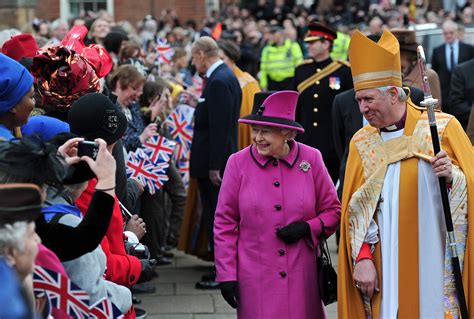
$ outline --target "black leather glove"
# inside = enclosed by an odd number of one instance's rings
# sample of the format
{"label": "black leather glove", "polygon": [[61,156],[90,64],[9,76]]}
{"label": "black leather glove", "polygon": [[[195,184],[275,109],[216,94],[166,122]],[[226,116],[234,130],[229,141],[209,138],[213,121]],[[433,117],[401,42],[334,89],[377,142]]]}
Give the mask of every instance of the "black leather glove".
{"label": "black leather glove", "polygon": [[156,278],[156,272],[153,268],[152,266],[156,264],[156,261],[154,259],[148,260],[150,259],[140,259],[141,265],[141,271],[140,276],[137,282],[137,284],[143,283],[152,280],[155,276]]}
{"label": "black leather glove", "polygon": [[300,222],[295,222],[288,225],[280,229],[276,232],[277,237],[284,241],[285,243],[290,244],[294,243],[301,239],[301,238],[306,237],[310,235],[310,227],[308,223],[302,221]]}
{"label": "black leather glove", "polygon": [[224,282],[220,283],[220,287],[221,293],[223,297],[230,306],[235,309],[238,307],[239,297],[238,282],[236,281],[227,281],[229,282]]}

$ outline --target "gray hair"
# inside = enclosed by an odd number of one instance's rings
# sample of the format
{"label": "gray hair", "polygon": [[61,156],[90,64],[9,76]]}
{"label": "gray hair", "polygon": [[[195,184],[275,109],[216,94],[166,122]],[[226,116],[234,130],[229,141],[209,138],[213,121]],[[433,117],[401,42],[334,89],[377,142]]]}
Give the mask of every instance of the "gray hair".
{"label": "gray hair", "polygon": [[445,31],[447,29],[453,29],[455,31],[459,31],[459,25],[453,21],[451,20],[446,20],[442,25],[442,30]]}
{"label": "gray hair", "polygon": [[51,22],[50,26],[52,31],[56,30],[57,29],[63,24],[65,24],[69,29],[69,25],[67,21],[59,18]]}
{"label": "gray hair", "polygon": [[392,88],[396,88],[398,96],[398,98],[400,102],[404,102],[407,100],[407,96],[403,88],[395,86],[383,86],[381,87],[377,87],[377,90],[383,95],[381,96],[385,96],[388,91]]}
{"label": "gray hair", "polygon": [[25,243],[24,239],[27,231],[28,223],[24,221],[20,221],[12,224],[6,224],[0,227],[0,255],[6,255],[9,249],[14,248],[21,252],[23,252],[25,248]]}
{"label": "gray hair", "polygon": [[297,135],[297,131],[293,129],[289,129],[285,128],[286,129],[281,129],[280,132],[284,137],[285,135],[288,140],[293,140]]}
{"label": "gray hair", "polygon": [[193,53],[197,51],[202,51],[206,57],[218,57],[219,52],[219,48],[217,42],[212,38],[208,36],[203,36],[193,43],[192,47],[192,51]]}

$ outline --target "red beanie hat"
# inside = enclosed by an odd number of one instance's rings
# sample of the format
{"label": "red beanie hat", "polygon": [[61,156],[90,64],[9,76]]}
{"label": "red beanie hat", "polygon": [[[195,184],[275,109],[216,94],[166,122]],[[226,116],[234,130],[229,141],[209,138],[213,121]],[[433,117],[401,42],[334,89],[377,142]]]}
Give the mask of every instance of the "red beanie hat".
{"label": "red beanie hat", "polygon": [[31,34],[21,34],[11,38],[10,40],[6,41],[2,47],[2,53],[8,56],[17,61],[20,61],[22,58],[27,57],[33,58],[36,54],[39,49],[37,44],[35,40]]}

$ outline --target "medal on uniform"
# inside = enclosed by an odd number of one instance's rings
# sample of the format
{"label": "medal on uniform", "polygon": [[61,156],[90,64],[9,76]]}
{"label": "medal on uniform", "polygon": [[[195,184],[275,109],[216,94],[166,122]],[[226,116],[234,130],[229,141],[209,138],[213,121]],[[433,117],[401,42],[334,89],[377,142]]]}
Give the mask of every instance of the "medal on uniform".
{"label": "medal on uniform", "polygon": [[299,165],[299,167],[302,171],[306,173],[307,172],[308,172],[311,167],[311,164],[305,160],[303,160]]}
{"label": "medal on uniform", "polygon": [[338,77],[330,77],[329,80],[329,85],[331,89],[335,90],[339,90],[341,87],[340,78]]}

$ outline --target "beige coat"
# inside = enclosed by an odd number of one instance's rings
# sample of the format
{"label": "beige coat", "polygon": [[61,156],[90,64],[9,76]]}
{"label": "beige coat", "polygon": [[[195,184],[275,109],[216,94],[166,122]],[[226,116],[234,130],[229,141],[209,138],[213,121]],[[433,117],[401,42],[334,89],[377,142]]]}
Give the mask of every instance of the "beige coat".
{"label": "beige coat", "polygon": [[[438,99],[438,104],[437,108],[440,109],[442,105],[441,93],[440,82],[438,75],[435,70],[429,69],[427,72],[428,76],[428,80],[431,90],[432,96],[436,99]],[[403,78],[403,85],[407,86],[411,86],[422,90],[422,83],[421,74],[419,68],[415,67],[408,76]]]}

